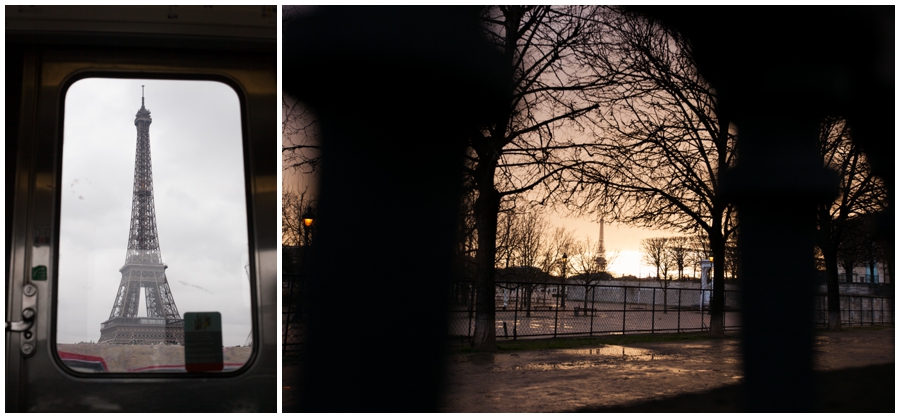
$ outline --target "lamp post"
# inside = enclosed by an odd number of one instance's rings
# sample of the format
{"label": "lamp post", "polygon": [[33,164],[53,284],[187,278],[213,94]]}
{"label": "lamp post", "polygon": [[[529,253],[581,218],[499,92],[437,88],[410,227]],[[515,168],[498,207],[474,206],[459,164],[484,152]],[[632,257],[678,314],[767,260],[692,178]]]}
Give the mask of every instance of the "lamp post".
{"label": "lamp post", "polygon": [[566,254],[564,252],[562,259],[563,264],[562,269],[562,280],[563,284],[562,285],[561,306],[564,310],[566,307],[566,284],[565,286],[566,278],[566,271],[568,259]]}
{"label": "lamp post", "polygon": [[310,244],[310,234],[312,226],[314,222],[314,215],[310,207],[307,206],[306,210],[301,216],[302,222],[304,226],[304,245],[309,246]]}
{"label": "lamp post", "polygon": [[700,305],[702,310],[704,306],[709,306],[709,293],[712,289],[711,276],[711,272],[713,265],[714,257],[710,254],[708,260],[701,260],[701,298]]}

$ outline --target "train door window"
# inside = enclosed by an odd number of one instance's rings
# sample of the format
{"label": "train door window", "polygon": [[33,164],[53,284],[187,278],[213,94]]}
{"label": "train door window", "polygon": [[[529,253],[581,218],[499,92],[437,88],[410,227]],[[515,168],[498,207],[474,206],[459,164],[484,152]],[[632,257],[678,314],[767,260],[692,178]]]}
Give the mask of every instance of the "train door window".
{"label": "train door window", "polygon": [[55,323],[56,350],[62,363],[75,371],[125,373],[192,371],[191,360],[185,362],[185,340],[200,331],[210,331],[203,347],[224,372],[242,367],[250,357],[253,343],[248,234],[240,99],[234,89],[221,82],[188,80],[85,78],[72,83],[64,95],[64,122],[61,184],[57,304]]}

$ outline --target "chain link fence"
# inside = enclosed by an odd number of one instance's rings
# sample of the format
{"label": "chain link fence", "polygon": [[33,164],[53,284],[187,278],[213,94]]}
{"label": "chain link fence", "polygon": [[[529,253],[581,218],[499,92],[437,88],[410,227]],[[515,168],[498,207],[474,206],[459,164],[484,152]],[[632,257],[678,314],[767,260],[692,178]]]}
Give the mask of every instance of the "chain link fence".
{"label": "chain link fence", "polygon": [[[527,282],[497,282],[495,294],[495,324],[497,339],[542,338],[564,336],[586,336],[633,333],[659,333],[707,331],[710,319],[709,306],[712,290],[621,285],[607,282],[596,284],[533,283]],[[297,351],[303,344],[306,313],[301,304],[304,288],[300,275],[287,275],[283,277],[282,319],[283,349],[285,353]],[[894,323],[893,297],[864,295],[841,295],[842,321],[844,325],[885,325]],[[452,284],[450,293],[449,332],[451,337],[466,340],[473,336],[475,319],[475,281],[459,281]],[[725,330],[740,329],[739,291],[725,289]],[[827,296],[817,295],[814,316],[817,325],[828,326]]]}
{"label": "chain link fence", "polygon": [[[700,331],[708,330],[710,290],[632,286],[609,284],[578,284],[503,282],[497,284],[495,300],[497,338],[513,339],[535,337],[586,336],[613,334]],[[450,324],[450,332],[452,337],[470,338],[474,333],[475,282],[459,282],[454,285]],[[738,292],[726,290],[725,330],[739,328]]]}
{"label": "chain link fence", "polygon": [[[841,323],[847,326],[869,326],[894,324],[894,301],[892,297],[877,295],[840,295]],[[823,327],[828,327],[828,300],[827,295],[817,295],[816,299],[815,320],[816,324]]]}

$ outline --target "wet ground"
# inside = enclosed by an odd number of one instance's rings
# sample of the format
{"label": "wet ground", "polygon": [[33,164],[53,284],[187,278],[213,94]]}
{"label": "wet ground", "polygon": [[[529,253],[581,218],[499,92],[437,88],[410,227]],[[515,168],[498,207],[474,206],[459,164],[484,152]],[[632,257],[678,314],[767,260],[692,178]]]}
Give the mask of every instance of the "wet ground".
{"label": "wet ground", "polygon": [[[742,406],[740,384],[743,378],[738,339],[731,338],[617,345],[598,344],[591,348],[521,351],[490,354],[456,354],[449,358],[444,401],[438,411],[460,413],[483,412],[556,412],[579,411],[660,412],[738,412]],[[816,368],[820,373],[826,393],[822,398],[831,401],[825,411],[840,412],[894,410],[894,329],[857,329],[820,334],[816,339]],[[284,368],[283,411],[288,412],[297,410],[296,364]]]}
{"label": "wet ground", "polygon": [[741,378],[737,339],[693,341],[687,343],[647,343],[636,346],[609,346],[587,349],[546,350],[496,354],[455,355],[449,368],[449,384],[443,412],[557,412],[592,406],[624,404],[638,400],[670,396],[682,393],[705,390],[733,383]]}
{"label": "wet ground", "polygon": [[[607,346],[583,349],[548,350],[495,354],[471,354],[454,356],[449,367],[449,383],[441,412],[555,412],[623,407],[670,399],[682,395],[736,386],[743,378],[737,339],[680,342],[646,343],[623,346]],[[887,393],[893,393],[894,329],[879,330],[853,330],[836,333],[824,333],[816,338],[816,369],[823,371],[889,364],[891,390]],[[671,412],[692,410],[690,402],[702,402],[702,398],[687,400],[678,405],[670,403]],[[724,398],[724,411],[738,409],[736,395],[729,394]],[[860,381],[858,386],[863,390],[879,383]],[[641,411],[660,411],[646,408]]]}

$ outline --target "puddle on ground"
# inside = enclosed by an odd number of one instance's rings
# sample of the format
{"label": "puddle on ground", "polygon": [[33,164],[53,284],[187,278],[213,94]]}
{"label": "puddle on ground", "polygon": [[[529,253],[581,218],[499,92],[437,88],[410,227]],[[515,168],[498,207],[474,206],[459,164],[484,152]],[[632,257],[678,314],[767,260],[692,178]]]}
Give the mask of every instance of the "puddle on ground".
{"label": "puddle on ground", "polygon": [[577,355],[598,356],[610,358],[617,358],[623,360],[664,360],[672,359],[674,356],[659,353],[652,350],[639,348],[628,347],[616,345],[605,345],[605,346],[594,348],[573,349],[559,350],[563,353]]}
{"label": "puddle on ground", "polygon": [[[553,350],[553,352],[566,355],[569,361],[548,362],[530,361],[522,359],[513,360],[514,363],[525,360],[523,363],[514,364],[496,364],[492,371],[498,372],[512,370],[536,370],[540,371],[584,369],[621,362],[664,360],[673,360],[675,355],[660,353],[652,350],[614,345],[607,345],[602,347],[590,348]],[[572,360],[571,357],[578,357]]]}
{"label": "puddle on ground", "polygon": [[595,367],[603,363],[602,361],[576,361],[574,362],[546,363],[531,363],[523,365],[517,365],[510,368],[495,368],[494,371],[497,372],[509,370],[527,370],[531,371],[535,370],[539,371],[562,370],[585,369]]}

